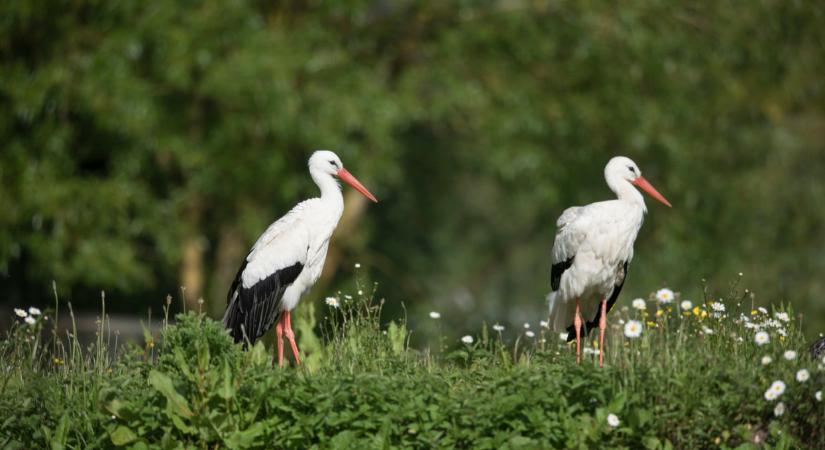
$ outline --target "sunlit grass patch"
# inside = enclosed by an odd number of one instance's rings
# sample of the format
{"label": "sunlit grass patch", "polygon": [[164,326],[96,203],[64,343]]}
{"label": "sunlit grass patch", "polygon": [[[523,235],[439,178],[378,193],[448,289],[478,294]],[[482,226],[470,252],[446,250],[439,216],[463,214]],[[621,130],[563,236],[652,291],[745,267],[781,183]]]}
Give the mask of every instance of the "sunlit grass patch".
{"label": "sunlit grass patch", "polygon": [[794,314],[790,307],[762,308],[752,304],[752,295],[733,286],[726,296],[687,300],[674,290],[656,290],[649,298],[630,301],[609,314],[605,369],[598,369],[598,348],[592,333],[585,341],[583,364],[575,364],[574,348],[545,321],[515,325],[481,324],[478,333],[461,336],[444,327],[448,314],[426,314],[439,331],[438,348],[412,348],[405,319],[384,317],[382,300],[376,296],[376,286],[361,279],[350,293],[336,293],[324,299],[318,324],[313,305],[305,305],[295,319],[305,365],[280,369],[273,367],[273,352],[260,341],[246,352],[232,342],[219,323],[194,312],[177,316],[174,324],[163,316],[159,336],[147,330],[143,342],[114,349],[118,338],[102,309],[95,342],[81,346],[75,330],[59,336],[54,327],[59,311],[34,311],[21,307],[14,311],[16,322],[0,345],[2,368],[0,410],[7,411],[0,421],[0,442],[4,448],[196,447],[213,448],[331,447],[336,448],[413,447],[534,448],[696,448],[768,445],[787,448],[821,448],[825,443],[823,431],[825,361],[811,360]]}

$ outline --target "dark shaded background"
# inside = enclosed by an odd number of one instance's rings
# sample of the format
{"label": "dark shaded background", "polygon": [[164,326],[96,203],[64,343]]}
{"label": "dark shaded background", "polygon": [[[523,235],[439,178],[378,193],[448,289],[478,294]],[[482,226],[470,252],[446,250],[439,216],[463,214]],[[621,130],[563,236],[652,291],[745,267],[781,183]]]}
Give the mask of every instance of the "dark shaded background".
{"label": "dark shaded background", "polygon": [[317,193],[305,169],[308,156],[316,147],[336,150],[349,168],[383,201],[371,206],[347,189],[346,208],[322,280],[304,301],[313,302],[340,289],[352,290],[353,263],[362,263],[362,276],[378,281],[391,318],[400,316],[403,301],[414,324],[436,309],[452,331],[476,330],[482,320],[513,323],[543,319],[555,219],[565,207],[610,198],[601,171],[611,155],[629,155],[675,206],[671,211],[653,203],[640,235],[623,302],[665,285],[698,299],[703,278],[720,294],[741,271],[758,304],[786,301],[805,314],[810,336],[825,329],[825,247],[825,77],[825,3],[812,1],[690,2],[643,1],[620,6],[568,1],[234,1],[230,2],[60,1],[7,1],[0,5],[0,299],[4,312],[17,305],[50,305],[53,279],[62,298],[81,310],[97,312],[101,289],[107,292],[107,308],[116,313],[142,314],[185,286],[190,307],[202,296],[214,317],[221,314],[228,286],[247,250],[264,228],[299,200]]}

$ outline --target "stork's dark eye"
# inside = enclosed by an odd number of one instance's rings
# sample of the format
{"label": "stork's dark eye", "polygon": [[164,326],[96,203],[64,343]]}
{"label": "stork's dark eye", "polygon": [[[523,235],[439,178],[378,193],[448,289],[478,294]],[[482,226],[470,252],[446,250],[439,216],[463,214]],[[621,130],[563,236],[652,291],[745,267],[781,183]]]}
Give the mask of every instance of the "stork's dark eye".
{"label": "stork's dark eye", "polygon": [[628,168],[631,172],[635,174],[636,172],[635,168],[632,166],[628,166]]}
{"label": "stork's dark eye", "polygon": [[331,160],[329,162],[333,167],[338,168],[338,164],[335,161]]}

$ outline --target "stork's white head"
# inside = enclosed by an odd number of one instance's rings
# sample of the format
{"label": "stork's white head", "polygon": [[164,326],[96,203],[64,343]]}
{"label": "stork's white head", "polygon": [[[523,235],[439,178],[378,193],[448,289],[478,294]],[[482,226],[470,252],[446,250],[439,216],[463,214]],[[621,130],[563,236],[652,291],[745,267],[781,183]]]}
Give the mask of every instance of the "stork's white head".
{"label": "stork's white head", "polygon": [[321,187],[323,177],[331,180],[334,176],[346,182],[366,197],[376,203],[377,199],[351,174],[345,169],[341,160],[334,152],[327,150],[317,150],[311,155],[308,164],[311,175]]}
{"label": "stork's white head", "polygon": [[640,188],[657,200],[670,207],[672,206],[668,200],[663,196],[641,175],[641,171],[632,159],[622,156],[618,156],[612,158],[605,167],[604,175],[609,186],[621,197],[624,191],[625,181]]}

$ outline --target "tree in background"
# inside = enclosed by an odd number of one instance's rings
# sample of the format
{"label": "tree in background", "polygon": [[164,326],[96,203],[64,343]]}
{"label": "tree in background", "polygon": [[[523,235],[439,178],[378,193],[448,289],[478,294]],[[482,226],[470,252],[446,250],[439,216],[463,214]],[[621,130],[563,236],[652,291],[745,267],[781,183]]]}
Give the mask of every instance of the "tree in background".
{"label": "tree in background", "polygon": [[616,153],[633,157],[675,205],[673,210],[652,209],[637,245],[637,263],[625,288],[627,298],[666,284],[698,297],[701,277],[720,287],[742,270],[760,302],[789,300],[822,328],[823,304],[815,300],[822,289],[825,187],[823,52],[825,8],[817,3],[765,1],[742,7],[721,3],[678,5],[655,1],[619,6],[540,1],[373,2],[257,2],[162,4],[139,2],[15,2],[2,6],[0,110],[0,199],[0,263],[5,300],[13,304],[44,300],[52,278],[78,302],[97,303],[92,293],[105,288],[123,310],[138,311],[185,284],[190,302],[204,294],[216,316],[221,311],[228,283],[255,236],[299,199],[315,194],[304,165],[313,148],[334,148],[383,200],[365,215],[351,197],[329,261],[326,284],[313,290],[317,298],[349,280],[356,259],[369,269],[394,309],[403,301],[413,314],[437,308],[459,327],[475,328],[480,320],[536,321],[543,313],[555,219],[564,207],[609,197],[600,175],[605,162]]}

